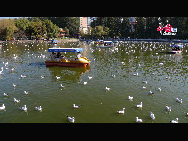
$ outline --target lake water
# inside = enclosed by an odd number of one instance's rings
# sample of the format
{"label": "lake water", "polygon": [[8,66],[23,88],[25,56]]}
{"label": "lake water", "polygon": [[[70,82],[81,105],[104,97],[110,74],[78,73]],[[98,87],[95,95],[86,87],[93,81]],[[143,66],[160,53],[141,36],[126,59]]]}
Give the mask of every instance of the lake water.
{"label": "lake water", "polygon": [[[184,44],[184,52],[180,55],[168,54],[164,52],[170,51],[170,43],[148,42],[122,42],[115,48],[97,48],[92,45],[87,44],[83,42],[62,43],[55,46],[60,47],[83,47],[84,51],[83,53],[91,62],[90,69],[78,68],[54,67],[46,67],[44,62],[49,56],[47,49],[54,46],[45,42],[37,42],[33,41],[25,43],[24,42],[2,43],[0,50],[0,68],[3,67],[3,71],[0,77],[0,106],[5,103],[6,111],[0,111],[0,123],[68,123],[67,115],[75,117],[75,123],[136,123],[136,117],[142,118],[143,123],[168,123],[176,118],[179,118],[179,123],[188,123],[188,116],[184,115],[188,112],[188,58],[187,48],[188,44]],[[23,105],[27,105],[28,111],[26,112],[19,110]],[[42,112],[35,111],[35,106],[42,106],[43,110]],[[125,107],[125,114],[118,114],[117,111]],[[166,104],[172,108],[172,111],[168,113],[165,108]],[[175,101],[177,97],[183,99],[182,105]],[[150,112],[155,113],[155,120],[150,119]],[[142,110],[136,107],[140,102],[143,102]],[[72,104],[80,105],[80,109],[74,109]],[[13,98],[19,99],[21,103],[15,104]],[[134,96],[133,101],[128,100],[128,96]],[[148,95],[149,90],[155,93],[152,95]],[[109,87],[111,91],[106,91],[104,87]],[[7,93],[9,97],[4,97],[2,93]],[[24,91],[28,91],[29,95],[24,94]],[[27,76],[23,79],[21,75]],[[74,55],[66,53],[66,56],[70,55]],[[57,75],[61,79],[56,79]],[[147,84],[142,82],[147,80]],[[87,85],[82,84],[87,81]],[[142,89],[144,85],[147,89]],[[89,80],[88,76],[93,78]],[[13,82],[16,86],[14,89]],[[64,88],[59,85],[63,84]],[[161,87],[161,91],[157,90]]]}

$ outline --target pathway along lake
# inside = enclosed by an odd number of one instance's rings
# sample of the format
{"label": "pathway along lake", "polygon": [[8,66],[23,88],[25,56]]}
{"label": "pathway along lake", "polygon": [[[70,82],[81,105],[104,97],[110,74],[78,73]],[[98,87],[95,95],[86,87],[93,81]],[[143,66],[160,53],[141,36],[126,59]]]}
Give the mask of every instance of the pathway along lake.
{"label": "pathway along lake", "polygon": [[[176,118],[179,118],[179,123],[188,123],[188,117],[184,114],[188,112],[188,82],[187,78],[188,74],[188,44],[184,43],[184,50],[182,55],[166,54],[170,49],[170,43],[152,42],[122,42],[115,48],[97,48],[92,45],[89,45],[83,42],[65,43],[57,44],[56,47],[83,47],[85,56],[91,61],[90,69],[78,68],[54,67],[46,67],[44,62],[49,55],[47,49],[54,46],[45,42],[25,42],[18,42],[8,43],[4,42],[0,48],[0,69],[3,69],[0,79],[0,106],[5,103],[6,111],[0,111],[0,123],[68,123],[67,115],[75,117],[75,123],[136,123],[136,117],[141,118],[144,123],[168,123]],[[43,110],[42,112],[35,111],[35,106],[42,106]],[[165,108],[166,104],[172,108],[172,111],[168,113]],[[117,111],[123,108],[125,108],[125,114],[118,114]],[[18,108],[27,105],[27,113]],[[150,119],[150,112],[154,112],[155,120]],[[142,109],[136,107],[140,102],[144,103]],[[80,109],[74,109],[72,104],[80,105]],[[177,97],[183,100],[182,104],[175,101]],[[14,98],[19,99],[20,103],[14,104]],[[133,101],[128,100],[128,96],[134,96]],[[154,95],[148,95],[149,90],[153,91]],[[110,88],[110,91],[105,90],[106,87]],[[9,94],[6,98],[3,93]],[[28,91],[28,96],[23,92]],[[27,76],[23,79],[21,75]],[[61,79],[56,79],[57,75]],[[88,79],[89,75],[93,79]],[[147,84],[142,82],[147,80]],[[85,81],[88,85],[83,85]],[[142,89],[144,85],[147,89]],[[63,84],[64,88],[59,85]],[[160,92],[158,88],[162,88]],[[12,87],[14,83],[16,86]]]}

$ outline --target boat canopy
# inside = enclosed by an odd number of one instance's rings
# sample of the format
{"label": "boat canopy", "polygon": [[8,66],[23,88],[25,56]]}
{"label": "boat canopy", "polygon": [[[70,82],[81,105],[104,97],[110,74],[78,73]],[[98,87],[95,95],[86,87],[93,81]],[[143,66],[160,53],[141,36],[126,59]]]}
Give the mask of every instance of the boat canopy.
{"label": "boat canopy", "polygon": [[176,45],[171,45],[171,47],[183,47],[183,45],[179,44],[174,44]]}
{"label": "boat canopy", "polygon": [[49,47],[48,52],[77,52],[75,53],[79,52],[83,52],[83,48],[50,48]]}
{"label": "boat canopy", "polygon": [[104,43],[114,43],[111,41],[104,41]]}

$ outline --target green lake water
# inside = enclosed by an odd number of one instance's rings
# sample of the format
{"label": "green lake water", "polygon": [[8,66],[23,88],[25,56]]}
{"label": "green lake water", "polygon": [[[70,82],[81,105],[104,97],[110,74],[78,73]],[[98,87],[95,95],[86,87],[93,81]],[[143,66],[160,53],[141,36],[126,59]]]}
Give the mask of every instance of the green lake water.
{"label": "green lake water", "polygon": [[[136,123],[136,117],[143,119],[143,123],[168,123],[177,117],[179,118],[179,123],[188,123],[188,116],[184,116],[188,111],[188,58],[187,48],[188,44],[184,43],[184,50],[181,55],[167,54],[170,49],[170,43],[148,42],[125,42],[119,43],[117,47],[113,48],[97,48],[92,45],[81,42],[63,43],[55,45],[58,47],[83,47],[84,51],[83,53],[91,62],[90,69],[78,68],[54,67],[46,67],[44,61],[50,56],[46,49],[56,46],[43,42],[33,42],[24,43],[22,42],[6,43],[2,43],[0,50],[0,71],[2,66],[4,70],[0,76],[0,106],[5,103],[6,111],[0,111],[0,123],[68,123],[67,115],[75,117],[75,123]],[[43,111],[41,112],[35,111],[34,107],[42,105]],[[165,109],[166,104],[172,108],[171,112],[167,113]],[[26,105],[28,109],[27,113],[18,108]],[[118,110],[122,110],[125,106],[125,114],[123,115],[117,113]],[[135,106],[143,101],[143,108],[139,109]],[[155,120],[150,119],[150,112],[155,113]],[[183,104],[176,102],[177,97],[183,99]],[[15,104],[13,101],[14,98],[19,99],[21,103]],[[74,109],[72,104],[80,105],[80,109]],[[134,96],[133,101],[128,101],[128,96]],[[149,90],[155,93],[152,95],[148,95]],[[111,91],[106,91],[104,87],[109,87]],[[30,95],[25,95],[23,91],[28,91]],[[9,97],[4,97],[2,93],[7,93]],[[27,78],[21,78],[21,75],[25,75]],[[60,79],[56,79],[56,76],[60,76]],[[13,83],[17,85],[14,89]],[[60,87],[61,83],[65,88]],[[66,53],[66,56],[70,55],[74,55]],[[147,80],[147,84],[142,82]],[[82,84],[87,81],[87,85]],[[145,85],[146,89],[141,88]],[[161,91],[157,90],[160,86]],[[90,75],[92,79],[88,79]]]}

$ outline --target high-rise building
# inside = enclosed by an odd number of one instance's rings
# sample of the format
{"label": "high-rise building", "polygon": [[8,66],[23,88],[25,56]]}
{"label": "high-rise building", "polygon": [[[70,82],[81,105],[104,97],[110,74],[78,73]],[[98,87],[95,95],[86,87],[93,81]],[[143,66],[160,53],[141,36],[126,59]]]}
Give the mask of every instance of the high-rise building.
{"label": "high-rise building", "polygon": [[84,31],[82,32],[86,33],[88,32],[88,17],[80,17],[80,31]]}

